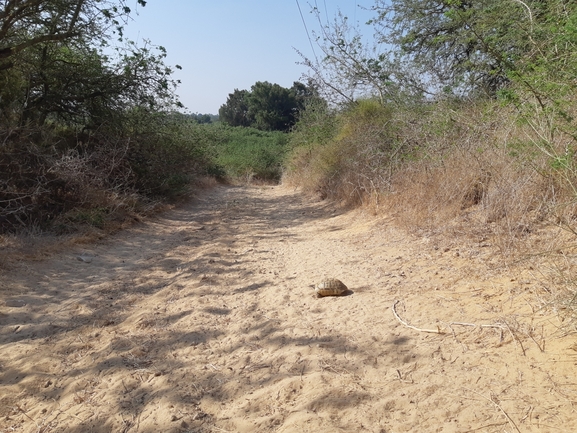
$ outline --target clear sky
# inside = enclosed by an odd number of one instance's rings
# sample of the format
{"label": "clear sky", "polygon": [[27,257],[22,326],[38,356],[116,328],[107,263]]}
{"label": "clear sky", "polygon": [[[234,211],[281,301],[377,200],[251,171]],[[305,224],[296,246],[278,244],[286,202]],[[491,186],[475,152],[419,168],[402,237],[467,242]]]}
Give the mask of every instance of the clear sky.
{"label": "clear sky", "polygon": [[[129,39],[141,42],[147,38],[155,45],[164,46],[168,52],[166,64],[170,66],[179,65],[184,69],[175,73],[173,77],[182,81],[177,93],[182,103],[192,112],[217,114],[220,106],[225,103],[228,95],[236,89],[249,89],[256,81],[266,81],[288,87],[300,79],[306,68],[297,64],[301,60],[294,47],[312,58],[312,50],[298,8],[299,3],[309,32],[320,29],[310,10],[315,3],[325,16],[332,20],[339,9],[350,19],[364,24],[371,16],[371,12],[363,11],[359,6],[371,7],[373,0],[298,0],[266,0],[148,0],[145,8],[139,7],[133,21],[128,24],[125,34]],[[320,50],[315,46],[318,55]]]}

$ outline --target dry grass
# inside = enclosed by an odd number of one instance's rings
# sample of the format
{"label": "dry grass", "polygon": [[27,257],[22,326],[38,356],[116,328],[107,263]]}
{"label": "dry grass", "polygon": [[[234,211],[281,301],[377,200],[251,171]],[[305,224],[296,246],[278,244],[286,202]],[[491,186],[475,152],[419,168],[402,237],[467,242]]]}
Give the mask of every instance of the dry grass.
{"label": "dry grass", "polygon": [[[545,224],[563,222],[569,227],[577,214],[573,185],[577,176],[571,169],[553,167],[550,156],[537,145],[541,138],[528,125],[520,125],[515,112],[489,102],[454,107],[448,103],[422,108],[418,111],[383,112],[371,118],[363,117],[363,109],[354,111],[346,116],[335,139],[322,146],[298,147],[294,150],[284,179],[285,183],[342,203],[370,206],[377,212],[395,215],[397,222],[406,228],[439,232],[463,221],[469,227],[470,235],[488,231],[499,236],[501,249],[509,254],[521,238]],[[550,144],[559,155],[568,144],[561,140]]]}
{"label": "dry grass", "polygon": [[[501,107],[494,107],[494,111],[488,118],[473,107],[456,116],[456,112],[451,116],[454,124],[440,140],[428,140],[426,147],[426,157],[414,162],[406,163],[395,172],[390,193],[383,194],[383,198],[400,223],[408,228],[441,231],[458,226],[461,234],[477,236],[481,233],[490,234],[503,253],[508,255],[519,249],[526,252],[522,246],[529,235],[542,227],[564,221],[570,226],[575,217],[575,201],[572,186],[574,172],[552,168],[550,157],[531,144],[537,140],[530,129],[516,124],[515,114]],[[566,144],[559,142],[552,145],[561,148]]]}

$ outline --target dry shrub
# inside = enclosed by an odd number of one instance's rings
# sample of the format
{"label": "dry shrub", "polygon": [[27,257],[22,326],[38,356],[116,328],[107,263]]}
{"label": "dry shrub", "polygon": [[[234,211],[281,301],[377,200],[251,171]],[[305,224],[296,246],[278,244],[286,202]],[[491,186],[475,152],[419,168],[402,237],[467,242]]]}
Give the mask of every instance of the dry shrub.
{"label": "dry shrub", "polygon": [[313,193],[324,199],[328,198],[332,177],[336,174],[336,170],[338,166],[340,147],[335,143],[329,144],[315,148],[307,147],[301,147],[294,149],[291,155],[290,161],[283,177],[283,182],[289,186],[300,187],[306,193]]}
{"label": "dry shrub", "polygon": [[[551,158],[534,145],[536,138],[531,128],[518,123],[516,113],[489,102],[456,109],[435,110],[426,120],[421,120],[421,127],[405,131],[405,136],[412,135],[411,139],[425,142],[420,159],[403,163],[395,172],[390,193],[383,194],[388,210],[397,215],[397,220],[406,227],[439,231],[458,228],[463,234],[480,233],[497,234],[498,244],[504,252],[511,252],[521,239],[543,223],[575,218],[574,194],[569,179],[575,176],[570,170],[555,168],[551,163]],[[446,126],[432,135],[431,128],[442,124]],[[559,141],[554,147],[563,148],[566,144]]]}
{"label": "dry shrub", "polygon": [[504,253],[511,253],[522,244],[524,239],[542,225],[553,222],[570,226],[576,217],[576,199],[577,171],[567,157],[568,142],[560,135],[546,146],[541,144],[542,134],[526,123],[520,122],[518,113],[493,101],[459,102],[445,101],[393,110],[379,106],[373,101],[361,101],[357,106],[339,116],[335,134],[323,143],[294,147],[284,180],[320,196],[353,205],[371,205],[376,211],[395,215],[398,223],[411,230],[426,230],[481,238],[491,236]]}
{"label": "dry shrub", "polygon": [[472,164],[469,156],[460,152],[448,155],[439,163],[424,161],[408,165],[396,172],[393,183],[394,193],[387,194],[384,199],[390,212],[395,214],[399,223],[410,229],[423,229],[439,232],[451,229],[455,235],[456,222],[460,232],[471,234],[490,231],[504,236],[502,240],[511,239],[530,232],[545,216],[545,208],[550,205],[546,202],[546,179],[531,170],[522,170],[513,162],[507,160],[506,156],[492,150],[486,152],[481,159]]}
{"label": "dry shrub", "polygon": [[187,195],[195,180],[205,173],[208,163],[202,143],[205,138],[194,135],[195,127],[175,116],[135,113],[122,119],[122,125],[110,124],[86,131],[75,127],[56,124],[47,125],[30,131],[19,130],[5,137],[0,146],[0,233],[29,231],[49,231],[62,234],[75,231],[85,226],[106,230],[114,230],[138,216],[156,210],[160,202],[173,201]]}
{"label": "dry shrub", "polygon": [[337,160],[336,155],[339,150],[334,140],[339,128],[339,118],[337,113],[319,101],[313,101],[307,105],[306,110],[300,112],[300,118],[290,135],[290,146],[292,150],[285,156],[284,169],[282,176],[282,183],[297,188],[308,194],[315,194],[325,198],[325,179],[329,177]]}
{"label": "dry shrub", "polygon": [[[58,219],[62,222],[67,218],[74,222],[70,217],[73,212],[91,214],[84,222],[102,228],[107,216],[130,207],[129,203],[134,201],[133,193],[130,188],[132,173],[125,157],[128,143],[118,140],[114,142],[100,143],[92,149],[83,148],[81,144],[75,148],[59,151],[54,148],[44,148],[29,141],[11,143],[0,151],[0,166],[2,170],[0,197],[2,204],[0,208],[0,229],[5,230],[44,228]],[[56,229],[60,231],[65,227],[57,225]]]}
{"label": "dry shrub", "polygon": [[321,182],[321,177],[317,176],[318,171],[314,167],[319,165],[319,151],[309,147],[302,146],[293,148],[290,152],[284,167],[282,178],[282,182],[284,185],[296,188],[301,188],[306,193],[310,193],[314,191]]}
{"label": "dry shrub", "polygon": [[402,130],[405,139],[422,143],[419,159],[404,161],[394,173],[390,190],[381,193],[381,201],[387,211],[395,215],[395,221],[411,231],[419,230],[445,235],[445,239],[462,243],[493,244],[501,253],[500,263],[507,265],[521,261],[526,264],[525,269],[539,282],[542,307],[555,311],[563,321],[563,327],[573,329],[577,323],[577,231],[574,227],[577,219],[577,171],[573,150],[573,138],[553,130],[553,122],[530,123],[517,112],[490,102],[454,107],[442,106],[423,117],[403,123],[413,127]]}

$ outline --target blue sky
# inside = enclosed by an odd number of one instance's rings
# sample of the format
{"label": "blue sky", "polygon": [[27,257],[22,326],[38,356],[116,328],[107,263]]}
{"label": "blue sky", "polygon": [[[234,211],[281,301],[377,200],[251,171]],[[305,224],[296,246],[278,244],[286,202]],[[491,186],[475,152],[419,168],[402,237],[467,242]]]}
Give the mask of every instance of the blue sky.
{"label": "blue sky", "polygon": [[[125,34],[129,39],[141,42],[147,38],[155,45],[162,45],[168,50],[167,65],[180,65],[184,69],[175,73],[174,77],[182,82],[178,90],[181,102],[192,112],[217,114],[220,106],[225,103],[228,95],[236,89],[249,89],[256,81],[268,81],[289,88],[307,69],[297,63],[301,60],[294,48],[312,57],[312,52],[296,0],[222,0],[218,1],[174,0],[148,0],[146,8],[138,7],[133,21],[128,24]],[[373,0],[316,0],[317,7],[332,20],[339,8],[351,20],[364,23],[371,17],[371,13],[361,10],[359,6],[371,7]],[[316,1],[298,0],[309,31],[318,30],[318,24],[310,11]]]}

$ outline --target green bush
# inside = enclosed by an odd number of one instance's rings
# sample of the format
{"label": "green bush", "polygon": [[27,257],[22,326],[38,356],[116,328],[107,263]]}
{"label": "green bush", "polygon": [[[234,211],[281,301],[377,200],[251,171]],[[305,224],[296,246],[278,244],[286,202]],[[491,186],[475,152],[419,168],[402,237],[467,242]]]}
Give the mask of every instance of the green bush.
{"label": "green bush", "polygon": [[211,152],[215,166],[220,168],[226,178],[233,180],[247,180],[254,179],[277,182],[281,178],[282,164],[287,148],[288,137],[286,133],[275,131],[261,131],[253,128],[239,127],[229,127],[220,125],[215,127],[220,135],[220,139],[217,143],[212,145]]}
{"label": "green bush", "polygon": [[287,161],[287,181],[317,193],[322,197],[329,197],[351,203],[362,203],[367,198],[378,192],[387,189],[393,168],[405,154],[402,144],[396,138],[395,127],[392,108],[382,106],[377,100],[368,99],[359,101],[343,112],[337,114],[326,107],[312,107],[303,114],[291,138],[292,151]]}
{"label": "green bush", "polygon": [[151,197],[175,197],[185,192],[192,179],[206,173],[210,164],[210,157],[207,142],[210,138],[204,131],[204,127],[190,120],[185,120],[176,116],[145,116],[141,118],[135,113],[135,118],[129,119],[129,123],[135,129],[131,132],[138,138],[129,150],[128,160],[134,173],[134,186],[138,191]]}

